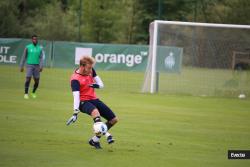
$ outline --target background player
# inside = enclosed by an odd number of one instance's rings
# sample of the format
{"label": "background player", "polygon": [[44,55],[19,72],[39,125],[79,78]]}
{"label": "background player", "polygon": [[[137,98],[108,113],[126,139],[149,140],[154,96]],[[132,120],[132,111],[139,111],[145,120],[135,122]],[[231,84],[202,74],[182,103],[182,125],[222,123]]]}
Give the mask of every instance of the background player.
{"label": "background player", "polygon": [[23,72],[24,70],[24,65],[26,62],[26,72],[25,91],[24,98],[27,99],[29,99],[29,95],[28,94],[31,78],[33,75],[34,83],[33,90],[31,95],[32,95],[33,98],[36,98],[36,94],[35,93],[38,87],[40,78],[40,72],[42,72],[43,66],[43,59],[44,53],[42,49],[41,45],[38,44],[38,40],[36,35],[33,35],[32,38],[32,43],[26,46],[24,50],[24,53],[21,60],[20,65],[20,71]]}

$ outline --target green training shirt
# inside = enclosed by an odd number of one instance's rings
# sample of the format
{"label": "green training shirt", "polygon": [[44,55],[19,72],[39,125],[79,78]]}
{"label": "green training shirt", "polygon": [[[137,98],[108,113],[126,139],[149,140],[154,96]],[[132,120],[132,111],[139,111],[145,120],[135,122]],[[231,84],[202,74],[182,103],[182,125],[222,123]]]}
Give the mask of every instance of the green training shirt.
{"label": "green training shirt", "polygon": [[26,46],[27,52],[27,64],[39,64],[40,62],[40,58],[42,50],[40,45],[38,44],[35,46],[34,44],[30,44]]}

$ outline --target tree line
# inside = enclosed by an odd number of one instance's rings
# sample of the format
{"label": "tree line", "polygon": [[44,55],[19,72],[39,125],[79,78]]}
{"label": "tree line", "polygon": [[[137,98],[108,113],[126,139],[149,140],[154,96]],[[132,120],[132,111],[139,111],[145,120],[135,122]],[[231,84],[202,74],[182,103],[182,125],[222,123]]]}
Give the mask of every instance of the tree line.
{"label": "tree line", "polygon": [[150,22],[157,20],[182,21],[231,24],[241,24],[250,25],[250,0],[90,0],[14,0],[0,0],[0,38],[30,38],[33,34],[37,34],[40,39],[66,41],[73,41],[93,43],[143,44],[147,44],[149,36],[148,30]]}

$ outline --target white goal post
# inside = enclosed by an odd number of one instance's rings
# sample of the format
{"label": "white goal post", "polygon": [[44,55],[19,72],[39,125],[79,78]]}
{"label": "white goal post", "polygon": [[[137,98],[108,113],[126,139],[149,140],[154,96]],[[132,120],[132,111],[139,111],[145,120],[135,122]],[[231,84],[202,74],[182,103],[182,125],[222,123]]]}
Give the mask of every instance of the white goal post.
{"label": "white goal post", "polygon": [[180,72],[180,69],[182,65],[202,68],[217,69],[224,69],[231,68],[232,64],[232,58],[233,50],[242,51],[249,49],[250,45],[249,35],[250,31],[250,26],[248,25],[221,24],[186,22],[156,20],[150,24],[149,29],[150,36],[149,55],[147,67],[144,78],[144,82],[142,88],[142,92],[146,92],[155,93],[158,89],[158,85],[157,74],[160,72],[169,72],[169,69],[164,69],[158,66],[165,61],[165,66],[169,63],[167,58],[160,58],[159,53],[168,55],[174,54],[178,56],[178,62],[174,61],[173,62],[180,66],[171,72],[176,71]]}

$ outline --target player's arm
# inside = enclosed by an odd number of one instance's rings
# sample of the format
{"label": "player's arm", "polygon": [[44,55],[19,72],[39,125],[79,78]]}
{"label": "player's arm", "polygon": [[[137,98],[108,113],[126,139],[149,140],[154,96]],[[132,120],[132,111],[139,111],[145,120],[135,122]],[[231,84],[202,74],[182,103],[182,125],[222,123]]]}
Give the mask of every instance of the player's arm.
{"label": "player's arm", "polygon": [[71,87],[73,95],[74,101],[73,105],[73,109],[74,111],[77,110],[79,111],[80,99],[80,84],[78,80],[72,80],[71,83]]}
{"label": "player's arm", "polygon": [[71,118],[67,121],[67,125],[71,125],[70,124],[75,122],[77,119],[78,113],[79,113],[80,97],[80,85],[79,81],[75,80],[72,80],[71,83],[71,87],[73,95],[73,114]]}
{"label": "player's arm", "polygon": [[27,54],[28,54],[27,48],[25,48],[20,62],[20,71],[23,72],[24,65],[27,58]]}
{"label": "player's arm", "polygon": [[90,87],[97,88],[103,88],[104,86],[103,82],[100,77],[99,77],[94,69],[92,69],[92,76],[94,79],[95,83],[90,85]]}
{"label": "player's arm", "polygon": [[43,68],[43,65],[45,57],[45,53],[43,49],[42,49],[39,57],[39,61],[40,71],[41,72]]}

